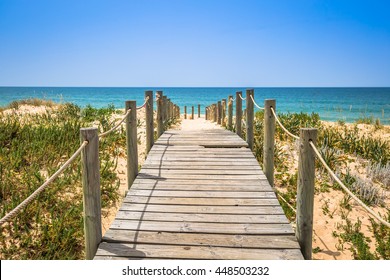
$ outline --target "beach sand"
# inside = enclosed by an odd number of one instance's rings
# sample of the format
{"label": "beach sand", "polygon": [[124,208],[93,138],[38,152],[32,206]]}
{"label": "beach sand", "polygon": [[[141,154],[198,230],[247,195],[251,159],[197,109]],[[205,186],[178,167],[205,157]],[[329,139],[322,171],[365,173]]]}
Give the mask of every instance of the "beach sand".
{"label": "beach sand", "polygon": [[[343,223],[342,212],[345,211],[340,204],[344,197],[344,192],[331,189],[327,193],[320,192],[315,195],[314,210],[314,217],[313,248],[319,249],[319,252],[313,254],[313,259],[326,260],[348,260],[353,259],[352,253],[348,250],[348,246],[345,246],[342,251],[338,240],[333,234],[339,232],[338,225]],[[182,114],[180,124],[172,129],[185,130],[206,130],[210,129],[221,128],[221,126],[205,120],[203,114],[200,119],[195,116],[194,120],[188,119],[184,119]],[[362,221],[362,227],[361,231],[367,236],[371,237],[372,235],[369,229],[370,224],[367,212],[353,201],[351,201],[352,209],[347,216],[351,221],[356,222],[358,218]],[[141,144],[138,149],[139,157],[139,163],[142,164],[145,158],[145,131],[144,112],[142,111],[137,115],[141,122],[141,127],[137,129],[141,140]],[[118,167],[118,175],[121,180],[120,191],[122,198],[127,189],[126,178],[126,159],[122,158],[119,162]],[[117,207],[121,204],[121,200],[117,206],[112,208],[109,215],[103,219],[103,230],[106,230],[114,219],[117,211]],[[293,158],[297,158],[297,153],[290,147],[285,146],[285,148],[290,149],[291,161],[296,168],[298,162]],[[362,133],[371,134],[371,127],[368,125],[360,124],[358,126]],[[387,137],[390,129],[387,125],[382,132],[376,132],[377,137]],[[374,210],[383,214],[385,213],[385,209],[378,207],[373,207]],[[330,122],[322,122],[327,126],[336,126],[338,123]],[[359,169],[356,163],[351,167],[359,170],[356,172],[365,172]],[[283,191],[283,186],[276,186],[277,189]],[[375,248],[372,241],[371,248]],[[353,124],[345,124],[348,126],[353,126]],[[387,199],[387,206],[390,202]],[[323,211],[327,209],[330,211]]]}
{"label": "beach sand", "polygon": [[[343,251],[338,244],[338,238],[333,234],[339,232],[338,225],[343,222],[341,217],[343,209],[340,204],[344,196],[343,192],[331,189],[329,192],[320,192],[315,194],[314,213],[314,223],[313,248],[318,248],[320,251],[312,255],[314,259],[327,260],[350,259],[354,258],[346,246]],[[103,213],[102,225],[103,229],[103,234],[107,230],[114,219],[127,190],[126,165],[126,157],[120,157],[118,162],[117,171],[120,181],[119,193],[121,198],[118,203]],[[195,120],[184,119],[172,129],[189,130],[205,130],[209,129],[220,128],[217,124],[204,120],[204,114],[199,119],[195,115]],[[369,228],[370,224],[368,215],[362,208],[351,200],[352,209],[349,213],[348,217],[355,223],[359,217],[362,222],[362,232],[367,236],[372,237]],[[142,165],[145,159],[145,113],[143,107],[137,114],[140,121],[140,125],[137,129],[138,136],[140,141],[138,148],[138,154],[139,164]],[[17,113],[22,115],[27,114],[42,113],[52,110],[56,108],[48,108],[41,106],[36,107],[27,105],[22,105],[16,112],[14,109],[4,110],[5,114]],[[359,131],[363,134],[369,134],[384,139],[390,139],[390,127],[386,126],[379,131],[373,131],[371,125],[358,124]],[[297,155],[296,150],[288,145],[283,145],[284,149],[291,158],[292,165],[295,169],[297,163],[294,159]],[[360,173],[364,173],[363,163],[358,162],[350,164],[351,172]],[[385,210],[380,207],[371,207],[377,212],[384,214]],[[323,122],[323,126],[336,126],[339,124],[332,122]],[[120,120],[123,115],[119,114],[113,116],[112,120]],[[277,189],[283,192],[283,186],[276,185]],[[355,124],[344,124],[350,128]],[[385,203],[389,206],[390,202],[388,198]],[[373,241],[370,246],[374,249]],[[387,197],[390,197],[388,192]]]}

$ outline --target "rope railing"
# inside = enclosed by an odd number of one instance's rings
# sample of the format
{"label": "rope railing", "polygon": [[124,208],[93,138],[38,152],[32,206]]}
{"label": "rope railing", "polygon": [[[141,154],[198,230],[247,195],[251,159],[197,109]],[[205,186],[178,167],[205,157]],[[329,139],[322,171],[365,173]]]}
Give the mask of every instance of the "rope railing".
{"label": "rope railing", "polygon": [[299,140],[299,137],[293,134],[286,129],[280,121],[275,112],[273,108],[272,107],[270,108],[277,122],[284,131],[290,136],[298,140]]}
{"label": "rope railing", "polygon": [[289,206],[290,209],[295,213],[297,213],[296,209],[281,195],[278,193],[275,194],[281,199],[281,200],[285,202],[287,206]]}
{"label": "rope railing", "polygon": [[242,94],[239,94],[240,99],[244,101],[247,99],[245,98],[244,98],[240,95]]}
{"label": "rope railing", "polygon": [[320,153],[315,145],[312,141],[309,141],[309,143],[316,155],[322,164],[337,183],[341,186],[343,190],[371,215],[383,224],[387,226],[388,227],[390,227],[390,223],[386,221],[376,213],[363,202],[347,188],[344,184],[338,177],[330,168],[322,157]]}
{"label": "rope railing", "polygon": [[[320,153],[315,145],[312,141],[309,141],[309,143],[315,153],[317,157],[332,177],[342,188],[348,195],[352,198],[371,215],[383,224],[387,226],[388,227],[390,227],[390,223],[386,221],[376,213],[363,202],[355,195],[353,194],[330,168],[322,157]],[[271,110],[276,120],[281,127],[287,134],[296,139],[299,139],[299,137],[295,135],[290,132],[282,125],[275,112],[273,108],[271,106]],[[282,196],[278,196],[284,201],[287,203]]]}
{"label": "rope railing", "polygon": [[[146,129],[146,153],[148,153],[153,145],[154,130],[153,113],[153,106],[146,106],[146,104],[151,105],[147,102],[150,98],[153,100],[152,91],[145,91],[145,101],[142,106],[136,107],[136,101],[126,101],[125,107],[126,109],[125,114],[121,120],[112,128],[98,135],[98,128],[80,128],[81,144],[71,157],[48,179],[30,195],[23,201],[0,219],[0,227],[10,221],[43,192],[76,158],[81,154],[82,171],[83,196],[88,198],[83,200],[84,208],[84,214],[91,218],[84,219],[84,225],[85,251],[86,259],[92,259],[95,255],[97,248],[102,239],[101,232],[101,203],[100,180],[99,149],[99,139],[104,137],[118,128],[129,116],[130,112],[134,112],[138,109],[145,107]],[[132,121],[126,127],[127,170],[127,182],[129,189],[138,174],[138,157],[130,159],[130,155],[137,155],[137,121]],[[167,102],[158,102],[157,111],[157,119],[161,121],[164,118],[162,112],[165,112],[165,118],[170,118],[172,119],[180,117],[180,108],[168,99]],[[157,125],[158,132],[163,127],[160,122]],[[158,96],[162,97],[162,91],[158,91]]]}
{"label": "rope railing", "polygon": [[[332,177],[342,188],[348,195],[352,198],[371,215],[383,224],[387,226],[388,227],[390,227],[390,223],[386,221],[376,213],[363,202],[355,195],[353,194],[330,168],[322,157],[320,153],[315,145],[311,140],[309,143],[315,153],[317,157]],[[287,134],[296,139],[299,139],[299,137],[295,135],[290,132],[282,125],[275,112],[273,108],[271,106],[271,110],[276,120],[281,127]],[[281,195],[280,197],[288,204]]]}
{"label": "rope railing", "polygon": [[[255,101],[252,92],[247,89],[247,97],[243,98],[240,92],[236,93],[236,124],[236,133],[241,137],[241,123],[239,120],[243,121],[242,117],[241,100],[247,100],[247,109],[250,103],[249,111],[254,109],[250,101],[259,109],[264,109],[267,116],[264,120],[264,151],[272,151],[263,154],[263,171],[272,187],[274,183],[274,156],[273,152],[275,135],[275,122],[281,127],[284,132],[295,140],[302,139],[300,145],[302,149],[299,155],[299,166],[298,171],[302,179],[298,183],[297,208],[288,202],[282,195],[275,191],[275,193],[279,200],[284,202],[296,215],[297,219],[297,238],[301,246],[301,249],[305,259],[311,259],[312,249],[312,235],[308,232],[312,232],[312,226],[307,227],[313,221],[313,212],[309,209],[313,207],[314,198],[315,176],[315,157],[317,157],[333,178],[350,197],[354,199],[368,214],[385,226],[390,227],[390,223],[378,213],[376,213],[362,201],[349,189],[345,185],[329,167],[321,156],[320,152],[314,144],[317,138],[317,130],[311,128],[301,129],[301,138],[289,131],[282,123],[275,111],[275,99],[266,99],[264,108],[260,107]],[[211,114],[208,118],[212,121],[219,123],[219,119],[221,116],[217,103],[210,105]],[[251,126],[254,116],[247,113],[247,127]],[[249,145],[251,139],[247,131],[246,138]],[[230,97],[229,102],[234,101]],[[250,97],[248,100],[248,93]]]}
{"label": "rope railing", "polygon": [[263,110],[264,110],[264,108],[259,106],[255,101],[252,95],[250,95],[250,97],[253,103],[258,109]]}
{"label": "rope railing", "polygon": [[112,128],[109,130],[98,135],[100,139],[101,138],[102,138],[106,136],[117,129],[126,119],[129,114],[130,114],[131,110],[132,109],[129,109],[121,120],[121,121]]}
{"label": "rope railing", "polygon": [[143,104],[143,105],[136,107],[137,110],[142,109],[144,107],[146,107],[144,106],[148,103],[149,97],[148,95],[145,99],[144,103]]}
{"label": "rope railing", "polygon": [[63,165],[49,178],[38,188],[28,197],[21,203],[7,214],[3,217],[0,220],[0,225],[2,225],[7,222],[8,222],[12,219],[23,209],[29,204],[43,191],[47,188],[49,184],[53,182],[67,167],[73,162],[82,151],[84,147],[88,146],[88,141],[84,141],[77,150]]}

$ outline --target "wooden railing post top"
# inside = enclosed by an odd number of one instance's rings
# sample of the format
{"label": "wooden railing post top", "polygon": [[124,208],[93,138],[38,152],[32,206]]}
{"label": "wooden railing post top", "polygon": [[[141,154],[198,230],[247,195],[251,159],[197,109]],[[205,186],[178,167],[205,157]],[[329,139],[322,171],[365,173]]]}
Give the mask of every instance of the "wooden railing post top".
{"label": "wooden railing post top", "polygon": [[96,138],[98,138],[98,134],[99,132],[98,128],[94,127],[89,127],[85,128],[80,128],[80,134],[83,139],[83,141],[87,141],[90,142],[94,140]]}
{"label": "wooden railing post top", "polygon": [[274,99],[265,99],[264,102],[264,106],[266,109],[273,108],[275,111],[276,105],[276,100]]}
{"label": "wooden railing post top", "polygon": [[156,97],[157,101],[161,102],[161,100],[163,97],[163,91],[156,91]]}
{"label": "wooden railing post top", "polygon": [[246,89],[246,93],[249,94],[254,94],[254,89],[252,88],[248,89]]}
{"label": "wooden railing post top", "polygon": [[318,129],[316,128],[300,128],[300,138],[306,140],[306,141],[310,141],[310,140],[314,142],[316,141],[318,133]]}
{"label": "wooden railing post top", "polygon": [[96,132],[98,131],[98,128],[94,127],[88,127],[86,128],[80,128],[80,132],[87,132],[91,131]]}
{"label": "wooden railing post top", "polygon": [[129,101],[125,101],[126,110],[131,109],[133,110],[133,108],[131,107],[135,106],[136,108],[136,101],[132,100],[127,100]]}
{"label": "wooden railing post top", "polygon": [[151,90],[147,90],[146,89],[145,94],[153,94],[153,91]]}

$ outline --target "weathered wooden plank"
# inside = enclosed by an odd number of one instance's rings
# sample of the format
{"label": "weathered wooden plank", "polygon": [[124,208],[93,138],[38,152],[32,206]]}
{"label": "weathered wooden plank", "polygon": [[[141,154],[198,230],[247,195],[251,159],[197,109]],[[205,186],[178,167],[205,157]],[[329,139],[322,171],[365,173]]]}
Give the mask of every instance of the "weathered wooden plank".
{"label": "weathered wooden plank", "polygon": [[169,151],[172,152],[188,152],[192,151],[201,152],[209,152],[228,153],[248,152],[249,149],[245,147],[228,148],[220,147],[222,148],[212,147],[208,147],[193,145],[195,146],[176,146],[164,145],[161,145],[154,147],[153,151],[156,152],[165,152]]}
{"label": "weathered wooden plank", "polygon": [[245,215],[227,214],[223,215],[219,214],[201,213],[202,214],[184,213],[169,213],[147,212],[119,211],[117,212],[116,219],[124,220],[157,221],[168,221],[172,222],[176,221],[185,222],[200,222],[227,223],[256,223],[260,224],[269,223],[267,224],[273,223],[278,224],[285,223],[289,223],[285,215],[267,215],[251,214]]}
{"label": "weathered wooden plank", "polygon": [[257,198],[276,198],[275,192],[240,192],[234,191],[230,192],[224,191],[214,191],[210,192],[204,191],[201,192],[197,191],[184,191],[176,190],[172,191],[162,190],[138,190],[132,189],[128,194],[128,196],[142,196],[165,197],[190,197],[194,198],[198,197],[203,198],[239,198],[241,199],[246,198],[250,199]]}
{"label": "weathered wooden plank", "polygon": [[208,170],[203,169],[189,170],[190,169],[185,170],[173,169],[146,169],[142,168],[139,173],[142,174],[156,175],[160,176],[171,175],[178,175],[182,174],[189,175],[195,174],[196,175],[229,175],[233,176],[240,175],[249,175],[247,176],[258,175],[262,177],[263,177],[263,174],[260,169],[256,170],[224,170],[216,169],[218,170],[212,169],[206,169]]}
{"label": "weathered wooden plank", "polygon": [[278,200],[276,199],[244,199],[222,198],[205,198],[171,197],[152,197],[144,196],[146,197],[136,196],[128,196],[124,198],[124,202],[131,203],[138,203],[145,204],[143,203],[154,204],[159,204],[182,205],[223,205],[232,206],[239,205],[256,206],[279,205]]}
{"label": "weathered wooden plank", "polygon": [[[140,178],[171,179],[183,179],[192,180],[190,179],[206,180],[210,179],[210,175],[206,174],[170,174],[158,175],[154,175],[147,173],[142,173],[140,172],[137,177],[137,178],[142,179]],[[258,180],[262,180],[266,179],[265,175],[261,174],[257,175],[222,175],[214,174],[212,175],[214,180],[221,179],[225,180],[229,179],[232,180],[251,179]]]}
{"label": "weathered wooden plank", "polygon": [[277,235],[288,234],[294,234],[290,224],[283,223],[277,224],[254,224],[248,223],[244,224],[226,223],[218,223],[186,222],[175,221],[177,222],[157,221],[145,221],[121,220],[117,219],[111,224],[110,228],[114,229],[131,230],[156,231],[175,232],[209,233],[228,234],[273,234]]}
{"label": "weathered wooden plank", "polygon": [[133,257],[137,258],[178,259],[240,259],[244,260],[249,259],[285,260],[286,259],[303,259],[299,249],[266,249],[262,250],[243,248],[237,248],[233,250],[230,248],[217,247],[201,246],[187,246],[161,245],[157,246],[144,244],[137,244],[135,247],[133,244],[113,243],[102,242],[96,255],[96,256],[103,257],[99,259],[110,259],[110,257]]}
{"label": "weathered wooden plank", "polygon": [[169,185],[195,185],[193,186],[202,185],[206,185],[229,186],[238,186],[236,187],[243,186],[267,186],[271,189],[266,179],[258,180],[259,179],[247,180],[239,180],[225,179],[221,178],[217,180],[212,179],[206,180],[202,179],[180,180],[182,179],[161,180],[161,178],[137,178],[133,184],[133,185],[142,184],[148,184]]}
{"label": "weathered wooden plank", "polygon": [[196,246],[213,246],[233,248],[276,249],[299,249],[299,246],[294,235],[239,235],[217,234],[205,234],[183,233],[161,232],[135,231],[128,230],[128,231],[114,229],[110,229],[106,233],[103,239],[104,242],[129,243],[167,245]]}
{"label": "weathered wooden plank", "polygon": [[217,147],[226,148],[230,147],[233,148],[242,147],[246,147],[249,145],[247,144],[240,143],[226,142],[222,142],[222,143],[218,141],[210,142],[186,142],[180,141],[182,142],[170,142],[162,143],[156,142],[155,145],[171,146],[182,145],[195,145],[207,147],[211,147],[213,148]]}
{"label": "weathered wooden plank", "polygon": [[104,242],[100,244],[96,259],[140,259],[144,258],[159,259],[163,258],[170,259],[303,259],[292,229],[279,204],[274,193],[254,156],[248,148],[248,144],[230,131],[216,129],[204,131],[167,131],[157,140],[126,197],[115,220],[104,237]]}
{"label": "weathered wooden plank", "polygon": [[147,164],[142,166],[142,170],[154,169],[169,170],[219,170],[224,171],[239,170],[248,171],[257,170],[261,170],[260,166],[246,165],[238,165],[234,166],[228,165],[209,165],[205,166],[204,164],[202,165],[181,165],[173,163],[171,164]]}
{"label": "weathered wooden plank", "polygon": [[153,159],[147,158],[144,164],[144,166],[152,165],[156,165],[167,166],[180,164],[183,165],[182,162],[189,162],[192,164],[188,166],[192,166],[215,166],[254,166],[256,163],[256,167],[258,163],[253,160],[239,161],[228,161],[224,160],[218,161],[208,161],[206,165],[205,161],[193,159],[191,160],[185,160],[185,159],[178,161],[180,160],[171,160]]}
{"label": "weathered wooden plank", "polygon": [[188,150],[184,151],[166,151],[160,150],[162,151],[155,151],[150,155],[153,156],[163,156],[169,153],[169,155],[180,157],[191,157],[189,156],[195,157],[193,156],[202,157],[208,157],[212,156],[217,157],[230,157],[237,158],[235,157],[249,158],[247,157],[253,158],[253,154],[250,152],[244,151],[246,152],[231,152],[209,151],[194,151]]}
{"label": "weathered wooden plank", "polygon": [[190,162],[194,161],[211,162],[227,162],[225,161],[232,162],[236,161],[245,162],[249,162],[254,165],[259,163],[252,157],[231,157],[231,159],[222,157],[200,157],[202,158],[196,157],[182,157],[175,155],[166,154],[161,156],[157,155],[150,154],[147,158],[146,161],[152,160],[175,161],[186,161]]}
{"label": "weathered wooden plank", "polygon": [[253,155],[243,155],[239,154],[235,155],[231,154],[232,155],[224,154],[219,155],[213,154],[186,154],[188,155],[180,154],[174,154],[168,153],[170,154],[163,154],[159,155],[155,154],[151,154],[148,158],[155,159],[175,159],[173,160],[179,159],[190,160],[195,159],[199,160],[212,159],[211,161],[216,161],[220,160],[229,161],[233,161],[237,159],[248,160],[254,161],[253,160]]}
{"label": "weathered wooden plank", "polygon": [[225,214],[239,214],[246,215],[257,214],[262,215],[266,214],[273,215],[282,214],[284,213],[282,209],[279,205],[250,206],[226,206],[192,205],[178,205],[156,204],[132,204],[124,202],[121,207],[121,210],[128,211],[154,212],[169,213],[202,213]]}
{"label": "weathered wooden plank", "polygon": [[[210,185],[182,184],[175,184],[169,183],[171,184],[133,184],[130,190],[170,190],[202,192],[218,192],[216,191],[225,192],[256,192],[271,191],[270,187],[265,185],[263,186],[256,186],[222,185],[216,185],[208,184]],[[157,182],[163,182],[162,180]]]}

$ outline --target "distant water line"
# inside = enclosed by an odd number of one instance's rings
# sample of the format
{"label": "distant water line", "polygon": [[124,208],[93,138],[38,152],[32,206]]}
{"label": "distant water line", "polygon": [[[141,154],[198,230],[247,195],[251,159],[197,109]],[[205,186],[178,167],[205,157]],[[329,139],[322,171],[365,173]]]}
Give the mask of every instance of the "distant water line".
{"label": "distant water line", "polygon": [[[308,113],[315,112],[319,114],[322,120],[333,121],[342,120],[348,122],[353,122],[362,117],[372,117],[379,120],[384,124],[390,124],[390,88],[255,88],[255,101],[260,105],[264,104],[264,99],[276,99],[277,112],[304,112]],[[49,99],[59,103],[71,102],[83,107],[89,104],[97,108],[105,107],[111,104],[118,108],[123,108],[125,100],[136,100],[137,104],[143,104],[145,90],[161,90],[175,103],[181,107],[201,105],[201,111],[203,115],[205,107],[231,95],[235,96],[235,91],[242,91],[244,96],[246,88],[227,88],[223,87],[203,88],[184,88],[174,87],[150,88],[102,87],[97,88],[91,87],[0,87],[0,106],[4,106],[16,100],[32,98]],[[245,108],[245,101],[242,106]]]}

